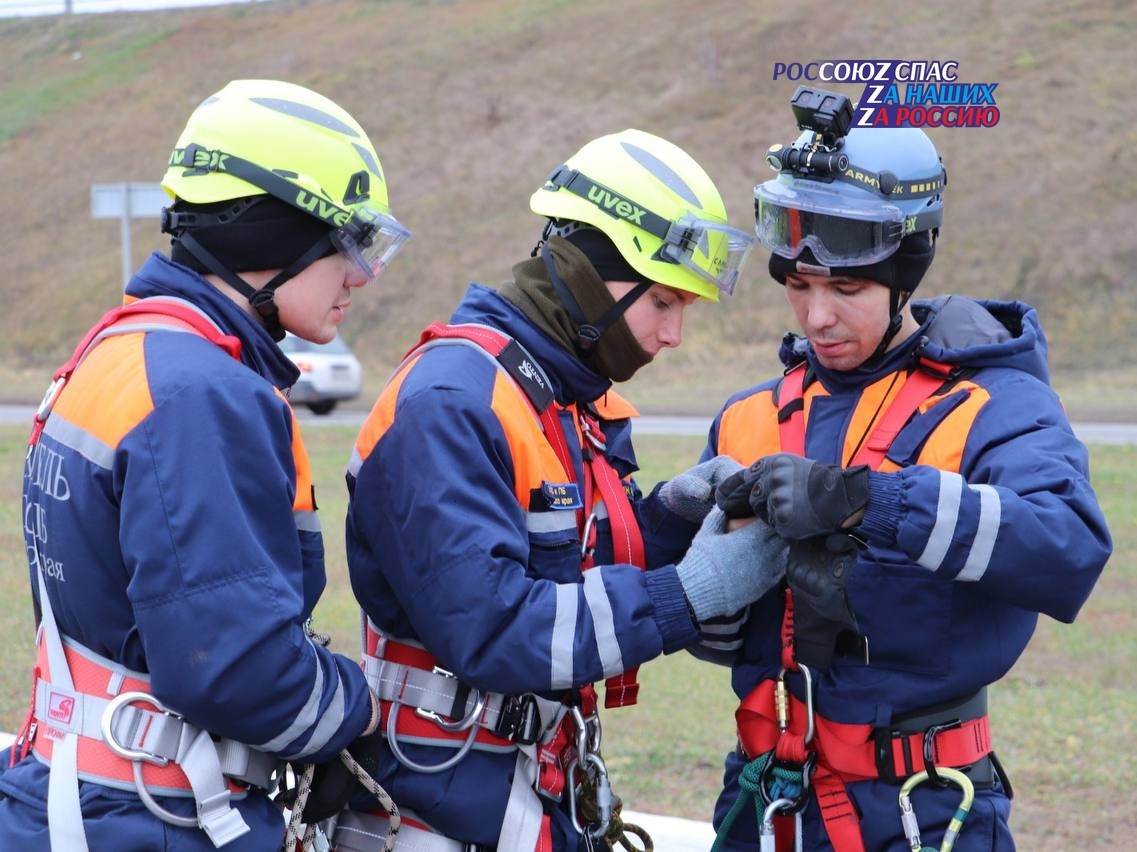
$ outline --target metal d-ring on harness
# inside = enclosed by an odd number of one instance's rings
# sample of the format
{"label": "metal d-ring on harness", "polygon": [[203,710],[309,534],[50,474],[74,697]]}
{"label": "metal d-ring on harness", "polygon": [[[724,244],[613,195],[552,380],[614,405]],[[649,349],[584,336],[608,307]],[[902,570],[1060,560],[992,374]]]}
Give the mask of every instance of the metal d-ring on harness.
{"label": "metal d-ring on harness", "polygon": [[[486,697],[480,690],[474,689],[475,704],[460,721],[448,722],[435,712],[415,707],[415,714],[430,720],[447,733],[456,733],[466,730],[470,731],[458,750],[449,758],[437,764],[430,765],[417,763],[406,756],[399,745],[396,724],[398,710],[405,706],[397,700],[392,700],[387,719],[387,742],[392,753],[401,764],[414,771],[426,774],[437,774],[457,765],[473,747],[478,731],[477,722],[485,707]],[[453,674],[436,666],[432,672],[454,678]]]}
{"label": "metal d-ring on harness", "polygon": [[946,787],[948,782],[956,784],[962,790],[962,798],[946,830],[939,849],[923,846],[915,813],[910,800],[910,794],[914,788],[931,777],[928,771],[921,771],[911,776],[902,786],[899,793],[899,802],[902,826],[911,852],[950,852],[974,801],[974,786],[968,775],[956,768],[940,766],[935,771],[944,779],[941,783]]}
{"label": "metal d-ring on harness", "polygon": [[129,748],[119,743],[114,734],[115,718],[120,710],[131,704],[140,703],[149,704],[162,713],[178,719],[183,718],[165,706],[152,695],[142,692],[124,692],[110,701],[104,710],[101,720],[101,729],[104,741],[109,749],[121,758],[131,761],[134,780],[138,795],[148,810],[162,821],[178,827],[197,828],[198,822],[196,818],[179,816],[162,807],[152,796],[146,786],[143,777],[142,764],[147,763],[158,766],[166,766],[169,762],[167,758],[154,755],[144,751]]}

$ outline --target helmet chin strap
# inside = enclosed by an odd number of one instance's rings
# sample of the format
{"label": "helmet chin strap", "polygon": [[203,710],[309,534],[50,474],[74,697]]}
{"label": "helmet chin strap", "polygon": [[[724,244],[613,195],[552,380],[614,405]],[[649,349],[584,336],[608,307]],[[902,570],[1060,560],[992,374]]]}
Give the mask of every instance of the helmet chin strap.
{"label": "helmet chin strap", "polygon": [[890,286],[890,319],[888,327],[879,345],[870,357],[866,360],[865,364],[870,364],[884,355],[893,340],[899,332],[903,324],[903,317],[900,312],[912,295],[912,291],[902,291]]}
{"label": "helmet chin strap", "polygon": [[283,340],[286,332],[279,319],[279,312],[274,300],[276,290],[316,260],[324,256],[331,245],[330,232],[317,240],[308,250],[286,268],[278,272],[271,280],[258,290],[228,268],[210,252],[190,233],[186,231],[175,238],[199,261],[245,297],[263,321],[266,329],[275,342]]}
{"label": "helmet chin strap", "polygon": [[540,246],[541,256],[554,289],[577,329],[576,351],[583,357],[588,357],[595,349],[603,333],[619,320],[631,305],[652,286],[649,282],[639,282],[622,297],[595,322],[588,321],[585,317],[579,303],[565,283],[557,270],[546,241],[542,240]]}

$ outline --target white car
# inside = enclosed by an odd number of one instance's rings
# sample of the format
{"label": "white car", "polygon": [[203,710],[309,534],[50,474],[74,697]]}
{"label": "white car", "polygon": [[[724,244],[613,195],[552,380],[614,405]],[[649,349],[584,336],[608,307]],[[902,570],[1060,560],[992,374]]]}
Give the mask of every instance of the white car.
{"label": "white car", "polygon": [[287,332],[285,337],[278,345],[300,370],[300,376],[288,395],[294,405],[305,405],[315,414],[324,415],[333,411],[338,402],[356,398],[362,391],[361,365],[343,340],[338,336],[327,344],[314,344]]}

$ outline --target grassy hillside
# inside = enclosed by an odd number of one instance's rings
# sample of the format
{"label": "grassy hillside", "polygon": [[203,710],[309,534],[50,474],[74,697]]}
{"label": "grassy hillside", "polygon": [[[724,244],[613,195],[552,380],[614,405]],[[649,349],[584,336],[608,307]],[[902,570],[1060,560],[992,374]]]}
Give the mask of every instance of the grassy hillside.
{"label": "grassy hillside", "polygon": [[[719,183],[734,221],[749,226],[752,185],[770,174],[761,159],[768,146],[795,136],[787,102],[797,84],[771,78],[775,62],[895,58],[957,61],[961,81],[994,83],[1002,118],[996,128],[931,130],[949,170],[948,211],[939,258],[922,289],[1028,300],[1039,306],[1050,337],[1057,382],[1077,416],[1131,415],[1137,410],[1137,295],[1126,274],[1136,261],[1137,168],[1130,153],[1137,142],[1137,68],[1129,57],[1137,26],[1129,0],[1026,0],[915,4],[905,1],[829,3],[635,0],[392,0],[385,2],[276,2],[160,12],[0,20],[0,205],[4,274],[0,279],[0,377],[6,397],[29,398],[87,325],[119,297],[120,261],[118,223],[90,218],[89,185],[98,182],[158,180],[185,117],[203,97],[233,77],[274,76],[309,85],[345,105],[372,134],[387,170],[395,213],[416,232],[411,245],[374,289],[356,298],[344,332],[366,361],[370,394],[424,323],[445,314],[470,279],[498,283],[531,248],[541,227],[526,201],[549,170],[593,135],[638,125],[687,147]],[[726,392],[773,368],[772,347],[791,318],[779,290],[764,274],[764,257],[756,253],[745,284],[727,309],[701,305],[687,328],[687,345],[631,384],[630,395],[647,409],[712,410]],[[133,228],[134,260],[165,244],[154,221],[138,221]],[[857,99],[861,85],[834,86]],[[1107,363],[1121,366],[1106,375],[1093,369]]]}

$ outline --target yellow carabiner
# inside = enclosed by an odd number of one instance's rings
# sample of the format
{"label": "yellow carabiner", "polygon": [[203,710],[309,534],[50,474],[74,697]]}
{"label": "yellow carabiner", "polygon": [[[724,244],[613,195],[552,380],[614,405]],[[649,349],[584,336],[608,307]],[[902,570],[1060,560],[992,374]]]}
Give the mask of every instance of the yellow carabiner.
{"label": "yellow carabiner", "polygon": [[[974,799],[974,785],[967,775],[957,769],[950,767],[934,767],[939,776],[956,784],[961,790],[963,795],[949,824],[938,852],[950,852],[968,814]],[[915,774],[905,781],[899,792],[899,802],[902,826],[911,852],[936,851],[922,845],[915,813],[910,800],[911,790],[928,779],[929,773],[925,770]]]}

